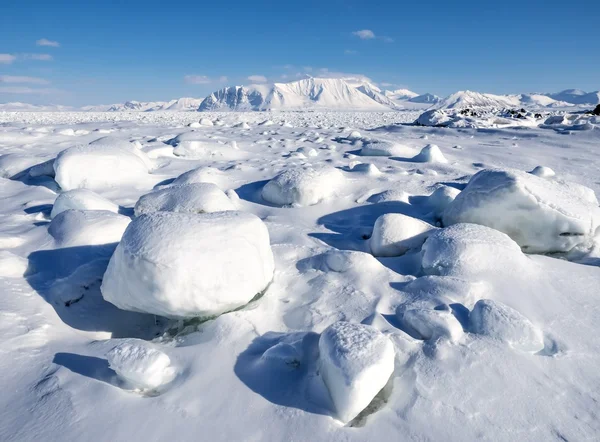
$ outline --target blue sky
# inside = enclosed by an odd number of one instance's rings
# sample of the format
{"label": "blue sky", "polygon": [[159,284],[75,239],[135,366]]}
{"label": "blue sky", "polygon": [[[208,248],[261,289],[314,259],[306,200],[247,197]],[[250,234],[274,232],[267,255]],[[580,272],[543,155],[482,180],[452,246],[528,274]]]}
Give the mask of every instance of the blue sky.
{"label": "blue sky", "polygon": [[286,81],[305,74],[362,74],[387,88],[407,87],[419,93],[428,92],[444,95],[463,89],[495,93],[544,92],[576,87],[588,91],[600,89],[600,47],[597,28],[600,17],[600,0],[582,0],[575,2],[530,0],[500,2],[468,0],[457,2],[431,0],[423,2],[338,0],[272,1],[181,1],[127,0],[122,2],[87,0],[3,0],[0,9],[0,102],[16,101],[77,105],[121,102],[127,100],[164,100],[185,96],[201,97],[227,84],[251,84],[251,75],[255,80]]}

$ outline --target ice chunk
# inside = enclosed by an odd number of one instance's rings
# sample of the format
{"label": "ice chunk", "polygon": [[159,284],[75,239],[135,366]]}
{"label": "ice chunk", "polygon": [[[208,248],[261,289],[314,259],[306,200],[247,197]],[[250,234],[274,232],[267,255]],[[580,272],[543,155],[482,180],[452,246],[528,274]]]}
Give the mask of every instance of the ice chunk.
{"label": "ice chunk", "polygon": [[395,351],[391,340],[375,328],[367,325],[344,322],[336,322],[327,328],[322,334],[319,341],[320,361],[320,372],[328,389],[339,419],[345,423],[349,422],[365,409],[381,389],[385,386],[393,372]]}
{"label": "ice chunk", "polygon": [[133,147],[127,148],[120,143],[108,144],[94,144],[72,147],[61,152],[54,161],[55,180],[64,191],[80,188],[85,188],[94,190],[113,187],[138,185],[140,181],[148,176],[148,164],[139,156],[145,154]]}
{"label": "ice chunk", "polygon": [[426,273],[431,274],[456,276],[475,275],[491,271],[496,273],[500,271],[509,273],[513,270],[521,272],[529,263],[527,258],[516,243],[507,235],[499,231],[483,226],[475,224],[457,224],[447,228],[436,230],[427,238],[422,248],[422,267]]}
{"label": "ice chunk", "polygon": [[470,327],[472,332],[492,337],[507,343],[513,347],[525,351],[537,352],[544,348],[543,333],[519,312],[499,302],[488,299],[481,299],[475,305],[470,315]]}
{"label": "ice chunk", "polygon": [[412,161],[416,162],[431,163],[448,163],[448,161],[443,154],[438,146],[434,144],[429,144],[423,148],[419,154],[412,158]]}
{"label": "ice chunk", "polygon": [[447,305],[445,309],[434,309],[418,308],[405,310],[400,319],[414,331],[421,339],[428,340],[448,339],[453,342],[457,342],[463,335],[463,330],[461,325]]}
{"label": "ice chunk", "polygon": [[274,262],[266,226],[257,216],[247,213],[231,211],[206,214],[196,214],[169,212],[157,212],[135,218],[129,226],[111,259],[101,287],[103,297],[121,309],[149,313],[176,318],[213,316],[243,306],[264,290],[273,278]]}
{"label": "ice chunk", "polygon": [[314,168],[309,167],[305,168],[298,168],[288,169],[268,182],[264,187],[262,191],[262,197],[269,202],[278,205],[292,205],[307,206],[316,204],[325,199],[333,196],[341,186],[344,180],[344,176],[338,169],[330,167]]}
{"label": "ice chunk", "polygon": [[411,249],[419,249],[435,227],[418,219],[397,213],[389,213],[381,216],[376,220],[370,242],[371,250],[374,256],[389,257],[402,255]]}
{"label": "ice chunk", "polygon": [[172,186],[152,192],[142,196],[137,202],[134,209],[135,216],[160,211],[198,213],[206,213],[232,210],[236,210],[231,201],[224,192],[219,189],[215,184],[209,183],[195,183],[186,185]]}
{"label": "ice chunk", "polygon": [[59,247],[72,247],[88,245],[101,245],[115,243],[119,242],[125,230],[131,221],[128,217],[102,210],[85,211],[77,210],[66,210],[55,216],[49,226],[48,231]]}
{"label": "ice chunk", "polygon": [[206,118],[201,118],[199,122],[200,125],[203,126],[210,127],[214,126],[214,124],[210,119]]}
{"label": "ice chunk", "polygon": [[128,339],[115,347],[107,353],[107,358],[110,368],[114,370],[120,378],[133,388],[143,390],[152,390],[169,383],[174,379],[176,372],[175,368],[171,366],[170,358],[155,345],[139,339]]}
{"label": "ice chunk", "polygon": [[68,210],[103,210],[115,213],[119,212],[119,206],[103,197],[88,189],[75,189],[73,190],[64,192],[58,195],[54,203],[51,213],[51,218],[55,218],[58,214]]}
{"label": "ice chunk", "polygon": [[482,170],[473,176],[466,187],[447,208],[443,215],[443,221],[445,225],[460,223],[474,223],[484,225],[506,233],[522,247],[524,251],[533,253],[566,252],[579,245],[588,245],[600,226],[600,208],[593,192],[589,189],[579,185],[557,180],[548,180],[525,172],[514,170]]}

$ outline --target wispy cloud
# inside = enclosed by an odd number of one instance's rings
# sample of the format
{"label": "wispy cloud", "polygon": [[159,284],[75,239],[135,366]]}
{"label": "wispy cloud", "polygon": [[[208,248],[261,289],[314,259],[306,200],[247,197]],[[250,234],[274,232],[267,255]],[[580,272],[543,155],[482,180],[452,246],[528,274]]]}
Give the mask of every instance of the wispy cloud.
{"label": "wispy cloud", "polygon": [[16,58],[16,56],[9,54],[0,54],[0,64],[11,64]]}
{"label": "wispy cloud", "polygon": [[247,77],[248,80],[254,83],[265,83],[267,82],[267,78],[265,76],[259,75],[251,75]]}
{"label": "wispy cloud", "polygon": [[204,84],[225,83],[229,80],[227,76],[221,76],[217,78],[212,78],[205,75],[186,75],[183,80],[188,84],[202,85]]}
{"label": "wispy cloud", "polygon": [[344,54],[349,55],[354,55],[358,53],[356,50],[352,50],[346,49],[344,52]]}
{"label": "wispy cloud", "polygon": [[393,43],[394,41],[394,39],[390,37],[384,36],[380,36],[382,37],[378,37],[378,38],[387,43]]}
{"label": "wispy cloud", "polygon": [[372,39],[377,38],[375,34],[372,30],[366,29],[363,30],[355,31],[352,34],[364,40]]}
{"label": "wispy cloud", "polygon": [[60,46],[59,42],[55,41],[48,40],[48,39],[43,38],[36,41],[36,45],[41,46],[59,47]]}
{"label": "wispy cloud", "polygon": [[49,61],[53,61],[53,56],[49,54],[48,54],[24,53],[26,54],[20,54],[19,57],[25,60]]}
{"label": "wispy cloud", "polygon": [[7,83],[16,84],[22,83],[33,84],[43,85],[51,83],[47,80],[42,78],[25,76],[14,76],[4,75],[0,77],[0,83]]}
{"label": "wispy cloud", "polygon": [[383,82],[379,84],[380,86],[384,87],[388,87],[395,86],[395,84],[386,82]]}
{"label": "wispy cloud", "polygon": [[50,88],[34,88],[23,86],[0,86],[0,93],[11,94],[35,94],[44,95],[61,93],[62,91],[58,89]]}

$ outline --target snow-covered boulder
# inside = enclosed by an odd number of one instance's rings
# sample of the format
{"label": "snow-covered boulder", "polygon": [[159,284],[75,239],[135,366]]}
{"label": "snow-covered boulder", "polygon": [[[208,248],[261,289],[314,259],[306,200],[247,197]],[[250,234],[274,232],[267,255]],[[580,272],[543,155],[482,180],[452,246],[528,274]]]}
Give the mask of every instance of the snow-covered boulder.
{"label": "snow-covered boulder", "polygon": [[427,198],[426,203],[427,207],[431,210],[436,217],[441,217],[446,208],[447,208],[461,191],[457,189],[449,186],[443,186],[438,188]]}
{"label": "snow-covered boulder", "polygon": [[170,358],[155,345],[139,339],[129,339],[116,346],[107,353],[107,358],[110,368],[116,372],[120,379],[125,382],[127,387],[143,390],[152,390],[169,383],[174,379],[176,372],[175,368],[171,364]]}
{"label": "snow-covered boulder", "polygon": [[215,184],[209,183],[196,183],[184,185],[171,186],[158,190],[149,193],[140,197],[134,208],[134,212],[135,216],[161,211],[173,212],[206,213],[232,210],[236,210],[231,201],[224,192],[219,189]]}
{"label": "snow-covered boulder", "polygon": [[178,176],[171,184],[172,186],[199,183],[213,183],[223,190],[229,187],[229,179],[226,173],[215,167],[207,166],[203,166],[190,170]]}
{"label": "snow-covered boulder", "polygon": [[438,146],[434,144],[427,144],[420,152],[420,153],[412,158],[412,161],[416,162],[431,163],[448,163],[448,161],[443,154]]}
{"label": "snow-covered boulder", "polygon": [[69,148],[61,152],[57,157],[54,163],[55,179],[63,191],[81,188],[85,188],[93,190],[124,186],[135,186],[148,177],[148,164],[140,157],[144,154],[133,147],[127,148],[120,143],[108,144],[93,144]]}
{"label": "snow-covered boulder", "polygon": [[364,156],[401,156],[399,157],[414,155],[414,149],[400,144],[385,140],[372,139],[363,140],[361,150],[359,151],[359,155]]}
{"label": "snow-covered boulder", "polygon": [[422,307],[434,308],[440,305],[445,304],[459,303],[464,305],[471,306],[479,299],[481,299],[490,289],[487,283],[470,279],[449,276],[425,275],[414,280],[406,284],[401,290],[408,294],[409,306],[413,306],[417,304]]}
{"label": "snow-covered boulder", "polygon": [[476,224],[457,224],[446,228],[434,231],[427,239],[422,247],[422,266],[425,273],[444,276],[473,276],[488,272],[496,273],[500,272],[523,271],[529,263],[528,259],[522,252],[518,244],[505,234],[497,230]]}
{"label": "snow-covered boulder", "polygon": [[600,208],[592,190],[580,185],[557,180],[550,180],[517,170],[482,170],[473,176],[466,187],[447,208],[443,215],[444,226],[459,223],[472,223],[484,225],[505,233],[518,243],[524,251],[533,253],[566,252],[580,245],[588,245],[600,226]]}
{"label": "snow-covered boulder", "polygon": [[475,305],[470,315],[470,330],[474,333],[488,336],[497,339],[523,351],[537,352],[544,348],[544,340],[542,331],[532,324],[530,320],[517,311],[499,302],[488,299],[481,299]]}
{"label": "snow-covered boulder", "polygon": [[103,210],[115,213],[119,212],[119,206],[103,197],[88,189],[75,189],[59,194],[54,203],[51,213],[51,218],[55,218],[58,214],[68,210]]}
{"label": "snow-covered boulder", "polygon": [[267,228],[259,218],[249,213],[230,211],[205,214],[195,214],[171,212],[157,212],[135,218],[129,226],[111,259],[101,287],[103,298],[122,309],[148,313],[175,318],[214,316],[234,309],[244,305],[267,287],[273,277],[274,263]]}
{"label": "snow-covered boulder", "polygon": [[361,133],[358,131],[351,131],[349,135],[347,137],[348,140],[352,140],[353,141],[361,139],[362,137]]}
{"label": "snow-covered boulder", "polygon": [[339,419],[345,423],[349,422],[365,409],[381,389],[385,386],[393,372],[395,353],[394,347],[390,339],[375,328],[367,325],[344,322],[336,322],[327,328],[322,334],[319,341],[320,361],[320,372],[328,389]]}
{"label": "snow-covered boulder", "polygon": [[331,167],[326,167],[316,168],[309,167],[305,168],[293,168],[285,171],[268,182],[262,190],[262,197],[269,202],[278,205],[288,205],[307,206],[316,204],[325,199],[334,196],[343,183],[344,179],[343,175],[338,169]]}
{"label": "snow-covered boulder", "polygon": [[437,309],[417,308],[405,310],[400,318],[403,323],[410,328],[413,333],[423,340],[433,340],[446,339],[456,343],[464,334],[461,324],[456,318],[448,306],[443,309]]}
{"label": "snow-covered boulder", "polygon": [[435,227],[418,219],[397,213],[388,213],[377,218],[370,241],[370,247],[374,256],[385,257],[398,256],[402,255],[411,249],[416,249],[420,248]]}
{"label": "snow-covered boulder", "polygon": [[539,177],[547,178],[552,177],[556,175],[554,171],[550,168],[545,166],[536,166],[533,170],[529,172],[529,173]]}
{"label": "snow-covered boulder", "polygon": [[55,241],[58,248],[70,247],[111,244],[119,242],[125,230],[131,221],[128,217],[104,210],[67,210],[60,213],[53,218],[49,226],[48,231]]}

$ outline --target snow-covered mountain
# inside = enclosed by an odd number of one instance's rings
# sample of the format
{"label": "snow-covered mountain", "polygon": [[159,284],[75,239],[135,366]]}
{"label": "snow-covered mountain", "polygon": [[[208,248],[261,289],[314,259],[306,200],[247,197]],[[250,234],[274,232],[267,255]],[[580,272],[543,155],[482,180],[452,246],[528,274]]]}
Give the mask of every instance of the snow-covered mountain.
{"label": "snow-covered mountain", "polygon": [[409,99],[408,101],[414,103],[429,103],[433,104],[437,103],[442,99],[438,96],[433,94],[428,93],[424,93],[426,94],[418,95]]}
{"label": "snow-covered mountain", "polygon": [[396,105],[381,93],[377,87],[368,83],[364,83],[358,86],[341,78],[315,78],[311,77],[287,83],[276,83],[269,85],[236,86],[224,88],[209,95],[199,106],[198,111],[232,110],[237,111],[246,110],[304,110],[309,109],[332,110],[360,110],[383,111],[394,109]]}
{"label": "snow-covered mountain", "polygon": [[579,105],[595,105],[600,104],[600,91],[588,92],[576,89],[569,89],[556,93],[543,94],[555,100],[574,104]]}
{"label": "snow-covered mountain", "polygon": [[414,92],[407,89],[399,89],[395,90],[387,90],[384,92],[385,96],[393,100],[406,101],[419,96],[419,94]]}
{"label": "snow-covered mountain", "polygon": [[13,112],[25,111],[32,112],[36,111],[40,112],[61,111],[70,111],[74,109],[68,106],[58,105],[37,105],[25,103],[17,102],[10,102],[8,103],[0,103],[0,111]]}
{"label": "snow-covered mountain", "polygon": [[468,91],[459,91],[446,97],[437,104],[436,108],[441,109],[481,108],[512,108],[520,105],[519,100],[513,97],[481,93],[467,90]]}
{"label": "snow-covered mountain", "polygon": [[134,100],[110,105],[100,105],[84,106],[79,110],[94,112],[109,112],[132,111],[146,112],[153,111],[195,111],[203,100],[201,99],[185,97],[168,101],[162,101],[142,102]]}

